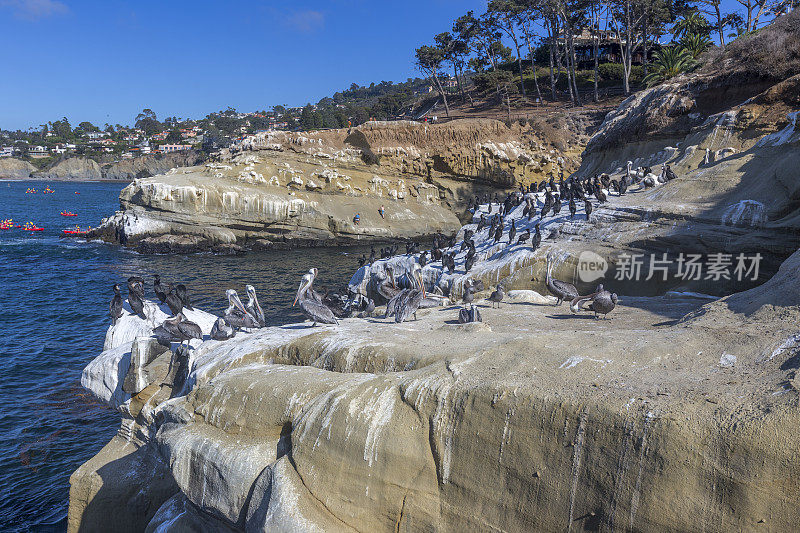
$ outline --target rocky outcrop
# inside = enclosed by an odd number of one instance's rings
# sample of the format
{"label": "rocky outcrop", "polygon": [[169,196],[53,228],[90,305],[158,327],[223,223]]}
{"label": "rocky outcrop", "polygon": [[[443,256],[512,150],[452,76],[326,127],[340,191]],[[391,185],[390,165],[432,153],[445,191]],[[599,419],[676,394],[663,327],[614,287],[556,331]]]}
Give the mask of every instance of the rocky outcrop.
{"label": "rocky outcrop", "polygon": [[98,180],[103,178],[102,170],[99,164],[92,159],[84,157],[73,157],[63,159],[50,168],[32,173],[30,178],[37,179],[62,180]]}
{"label": "rocky outcrop", "polygon": [[200,163],[204,157],[201,152],[194,150],[175,152],[167,154],[145,156],[103,164],[102,169],[103,179],[124,180],[130,180],[149,177],[167,172],[173,168],[191,166]]}
{"label": "rocky outcrop", "polygon": [[72,180],[132,180],[138,178],[143,178],[167,172],[174,168],[195,165],[204,160],[204,155],[200,152],[192,150],[167,154],[148,155],[126,160],[112,159],[108,157],[102,157],[97,160],[85,157],[64,157],[48,168],[40,170],[26,161],[10,158],[0,159],[0,178],[13,179]]}
{"label": "rocky outcrop", "polygon": [[[214,161],[140,180],[123,190],[120,197],[122,210],[105,221],[91,236],[132,246],[144,252],[183,252],[229,245],[251,247],[260,241],[279,247],[286,243],[301,246],[429,237],[438,232],[451,233],[458,229],[467,198],[502,187],[515,188],[576,167],[575,161],[540,138],[532,126],[508,126],[494,120],[464,120],[435,126],[411,122],[380,123],[370,122],[354,130],[333,130],[311,133],[268,132],[245,138],[242,142],[219,153]],[[386,216],[378,215],[382,205]],[[359,213],[359,225],[352,220]]]}
{"label": "rocky outcrop", "polygon": [[0,158],[0,179],[25,179],[29,177],[32,172],[36,171],[36,167],[28,162],[14,158]]}
{"label": "rocky outcrop", "polygon": [[401,324],[348,318],[335,327],[273,326],[226,341],[195,344],[185,385],[178,392],[165,373],[141,370],[177,357],[172,351],[148,356],[147,338],[128,339],[149,327],[136,317],[124,315],[106,351],[84,371],[83,384],[95,395],[123,412],[121,435],[71,477],[70,532],[94,526],[135,531],[347,531],[628,529],[635,530],[788,530],[799,518],[798,495],[789,480],[798,475],[797,392],[790,384],[797,367],[796,322],[800,315],[797,291],[784,292],[786,284],[796,284],[795,255],[772,281],[756,290],[701,306],[693,297],[627,298],[609,321],[568,319],[550,304],[506,303],[499,309],[483,309],[484,323],[476,328],[455,324],[456,308],[422,310],[418,321]]}

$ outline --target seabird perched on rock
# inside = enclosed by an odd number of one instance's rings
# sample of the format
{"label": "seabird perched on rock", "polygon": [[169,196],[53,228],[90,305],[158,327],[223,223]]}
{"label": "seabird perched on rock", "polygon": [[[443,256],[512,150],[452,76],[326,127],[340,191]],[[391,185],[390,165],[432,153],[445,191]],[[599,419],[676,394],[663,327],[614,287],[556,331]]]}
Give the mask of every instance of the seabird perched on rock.
{"label": "seabird perched on rock", "polygon": [[255,318],[259,326],[262,327],[266,326],[264,313],[258,301],[254,286],[250,285],[246,285],[246,291],[248,295],[248,302],[246,308],[249,313]]}
{"label": "seabird perched on rock", "polygon": [[229,288],[226,293],[229,303],[228,307],[223,318],[230,326],[236,329],[246,328],[253,329],[258,327],[258,321],[246,309],[235,290]]}
{"label": "seabird perched on rock", "polygon": [[571,301],[570,309],[574,312],[580,311],[585,303],[590,302],[586,308],[594,312],[596,319],[601,313],[604,317],[614,309],[618,301],[618,297],[616,293],[612,293],[603,289],[601,284],[595,293],[584,297],[577,297]]}
{"label": "seabird perched on rock", "polygon": [[173,316],[177,316],[182,311],[184,304],[181,298],[177,294],[171,283],[169,286],[169,291],[166,296],[165,303],[169,308]]}
{"label": "seabird perched on rock", "polygon": [[464,292],[462,296],[462,302],[466,305],[472,306],[474,299],[474,287],[469,279],[465,282],[466,288],[465,286]]}
{"label": "seabird perched on rock", "polygon": [[587,198],[584,203],[586,220],[588,221],[590,220],[590,216],[593,210],[593,206],[590,200]]}
{"label": "seabird perched on rock", "polygon": [[154,292],[162,304],[165,303],[167,293],[161,284],[160,277],[157,273],[154,277],[154,285],[153,283]]}
{"label": "seabird perched on rock", "polygon": [[224,318],[219,317],[216,321],[210,333],[211,340],[212,339],[220,341],[225,340],[232,338],[235,334],[235,329],[226,322]]}
{"label": "seabird perched on rock", "polygon": [[405,321],[413,314],[415,321],[417,318],[416,313],[419,308],[422,301],[426,298],[426,294],[420,266],[415,263],[409,276],[414,284],[414,288],[404,290],[396,296],[397,301],[394,306],[394,317],[396,323],[401,323]]}
{"label": "seabird perched on rock", "polygon": [[[552,278],[551,272],[552,268],[552,259],[550,255],[547,256],[546,271],[546,285],[550,293],[557,298],[556,306],[560,305],[565,300],[570,301],[579,296],[577,289],[573,284],[560,280]],[[534,277],[531,281],[535,281]]]}
{"label": "seabird perched on rock", "polygon": [[114,295],[110,303],[110,313],[112,325],[116,325],[118,319],[122,316],[123,312],[123,302],[120,291],[120,288],[118,284],[114,284],[113,287]]}
{"label": "seabird perched on rock", "polygon": [[177,315],[178,320],[177,325],[178,330],[181,336],[181,343],[186,340],[187,344],[192,340],[195,339],[203,340],[203,335],[202,330],[199,325],[186,319],[182,312]]}
{"label": "seabird perched on rock", "polygon": [[143,292],[141,284],[137,281],[131,281],[135,278],[129,278],[128,283],[128,302],[133,312],[141,318],[145,319],[144,311]]}
{"label": "seabird perched on rock", "polygon": [[313,283],[318,273],[318,269],[312,268],[302,279],[292,306],[299,303],[300,308],[307,317],[313,321],[312,328],[318,323],[329,324],[338,324],[338,321],[332,310],[322,303],[307,295],[312,289]]}
{"label": "seabird perched on rock", "polygon": [[514,244],[513,240],[516,234],[516,229],[515,222],[512,218],[511,224],[511,228],[510,226],[508,237],[509,235],[509,245],[513,245]]}
{"label": "seabird perched on rock", "polygon": [[181,301],[184,307],[189,310],[193,310],[186,286],[182,284],[177,284],[175,288],[175,292],[178,297]]}
{"label": "seabird perched on rock", "polygon": [[488,299],[492,304],[492,308],[496,302],[498,308],[500,307],[500,303],[503,299],[505,295],[504,290],[502,284],[498,284],[495,291],[492,292]]}

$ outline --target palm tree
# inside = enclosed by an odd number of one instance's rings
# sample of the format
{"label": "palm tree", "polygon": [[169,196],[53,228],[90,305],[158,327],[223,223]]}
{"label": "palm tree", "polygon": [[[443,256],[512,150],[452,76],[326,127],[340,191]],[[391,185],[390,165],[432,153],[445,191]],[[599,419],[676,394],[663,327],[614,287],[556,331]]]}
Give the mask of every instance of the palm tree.
{"label": "palm tree", "polygon": [[697,63],[689,51],[680,46],[675,45],[664,48],[657,52],[651,67],[651,71],[643,80],[645,84],[649,87],[688,71],[695,67]]}
{"label": "palm tree", "polygon": [[680,40],[679,45],[690,53],[693,59],[697,59],[711,44],[711,41],[709,37],[701,34],[692,33],[686,35]]}
{"label": "palm tree", "polygon": [[704,36],[708,36],[710,32],[711,27],[708,21],[696,10],[692,10],[684,15],[682,19],[677,20],[672,27],[672,32],[675,38],[678,39],[692,34],[696,34]]}

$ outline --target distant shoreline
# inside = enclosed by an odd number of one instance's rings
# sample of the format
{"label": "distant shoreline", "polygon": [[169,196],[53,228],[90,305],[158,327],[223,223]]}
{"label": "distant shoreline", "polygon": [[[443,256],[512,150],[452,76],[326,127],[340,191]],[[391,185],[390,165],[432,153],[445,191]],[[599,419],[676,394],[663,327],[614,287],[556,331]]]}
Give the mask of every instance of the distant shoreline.
{"label": "distant shoreline", "polygon": [[131,183],[134,179],[80,179],[58,178],[34,178],[30,177],[26,178],[10,178],[0,177],[0,182],[50,182],[73,183],[96,183],[100,182],[105,183]]}

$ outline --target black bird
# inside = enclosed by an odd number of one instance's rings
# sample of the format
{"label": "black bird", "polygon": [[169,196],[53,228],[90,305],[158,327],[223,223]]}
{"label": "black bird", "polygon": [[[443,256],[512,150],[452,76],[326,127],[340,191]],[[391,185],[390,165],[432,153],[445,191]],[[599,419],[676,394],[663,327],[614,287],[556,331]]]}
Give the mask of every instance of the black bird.
{"label": "black bird", "polygon": [[136,292],[140,299],[144,299],[145,296],[144,291],[144,285],[145,281],[141,277],[135,276],[130,276],[127,281],[129,291],[133,291]]}
{"label": "black bird", "polygon": [[554,198],[553,210],[553,214],[555,215],[559,214],[559,213],[561,209],[561,200],[559,196],[560,195],[555,195]]}
{"label": "black bird", "polygon": [[486,222],[485,215],[481,214],[477,227],[476,231],[479,232],[486,226]]}
{"label": "black bird", "polygon": [[571,198],[569,202],[569,208],[570,214],[571,212],[570,218],[574,218],[575,212],[576,214],[577,208],[574,199],[575,198]]}
{"label": "black bird", "polygon": [[517,241],[517,244],[522,244],[526,242],[530,238],[531,234],[529,229],[526,229],[526,231],[522,233],[519,237]]}
{"label": "black bird", "polygon": [[620,196],[626,193],[628,186],[627,180],[624,179],[624,176],[623,178],[620,182],[619,189],[618,187],[619,196]]}
{"label": "black bird", "polygon": [[516,221],[512,220],[510,229],[509,230],[509,245],[513,244],[513,240],[516,234],[516,229],[515,222]]}
{"label": "black bird", "polygon": [[139,281],[130,281],[134,278],[129,278],[128,283],[128,302],[133,312],[141,318],[144,319],[146,318],[143,311],[144,306],[142,285],[137,282]]}
{"label": "black bird", "polygon": [[590,216],[592,212],[593,208],[591,201],[587,198],[585,201],[586,220],[588,221],[590,220]]}
{"label": "black bird", "polygon": [[189,310],[193,310],[189,296],[186,287],[182,284],[178,284],[175,288],[175,292],[176,294],[183,304],[183,308],[184,307]]}
{"label": "black bird", "polygon": [[116,324],[118,319],[122,316],[123,312],[123,301],[120,292],[120,288],[118,284],[114,284],[113,287],[114,295],[110,303],[110,313],[112,325]]}
{"label": "black bird", "polygon": [[606,195],[600,187],[596,187],[595,190],[595,195],[599,202],[602,203],[606,202],[607,198]]}
{"label": "black bird", "polygon": [[542,238],[539,227],[539,226],[538,222],[535,227],[535,231],[534,235],[532,239],[532,251],[535,251],[540,246]]}
{"label": "black bird", "polygon": [[153,283],[154,292],[162,304],[166,299],[167,293],[161,284],[160,277],[159,275],[154,275],[154,285]]}
{"label": "black bird", "polygon": [[475,261],[475,256],[474,254],[472,255],[467,255],[465,262],[465,273],[469,272],[473,266]]}
{"label": "black bird", "polygon": [[418,260],[420,265],[424,267],[427,263],[428,260],[427,257],[428,250],[424,250],[420,255]]}
{"label": "black bird", "polygon": [[500,223],[495,231],[494,238],[494,242],[496,243],[500,241],[501,240],[504,228],[502,222],[500,222]]}
{"label": "black bird", "polygon": [[166,297],[165,302],[169,308],[173,316],[177,316],[182,310],[184,305],[183,302],[176,293],[171,283]]}
{"label": "black bird", "polygon": [[540,215],[540,218],[543,219],[549,212],[551,208],[551,204],[547,201],[545,201],[545,203],[542,208]]}

